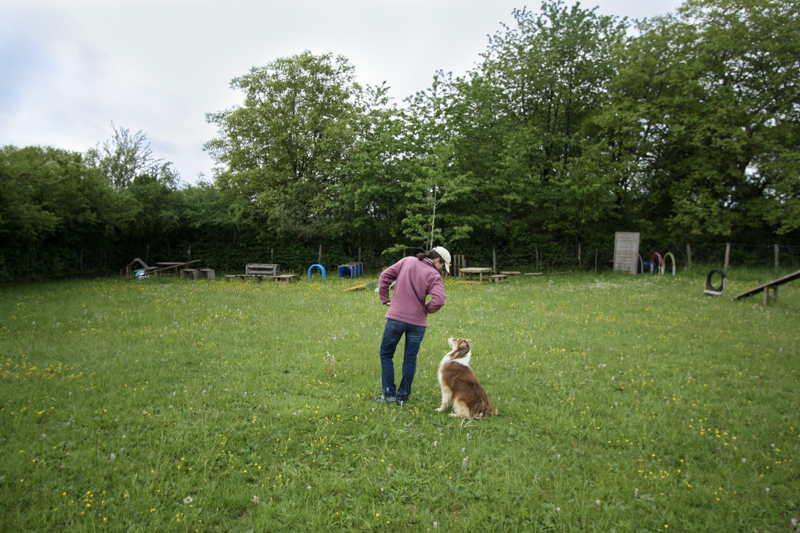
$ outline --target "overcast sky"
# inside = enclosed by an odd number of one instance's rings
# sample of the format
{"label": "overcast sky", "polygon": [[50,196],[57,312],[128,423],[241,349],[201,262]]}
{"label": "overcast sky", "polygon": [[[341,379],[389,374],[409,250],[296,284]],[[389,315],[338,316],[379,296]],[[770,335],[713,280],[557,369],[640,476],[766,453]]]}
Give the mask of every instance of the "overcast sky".
{"label": "overcast sky", "polygon": [[[242,94],[229,88],[229,80],[280,57],[287,57],[308,50],[315,54],[330,52],[348,57],[361,84],[378,85],[386,81],[396,102],[428,87],[437,69],[461,76],[473,67],[488,44],[488,37],[513,21],[512,10],[527,4],[505,0],[279,0],[0,0],[0,145],[48,145],[82,152],[111,137],[111,125],[145,133],[155,156],[172,162],[184,182],[195,183],[200,172],[210,178],[213,162],[201,146],[216,135],[215,127],[206,123],[204,114],[230,108],[240,102]],[[676,0],[602,0],[581,5],[599,8],[598,13],[638,19],[674,12],[681,3]],[[538,11],[539,1],[527,6]]]}

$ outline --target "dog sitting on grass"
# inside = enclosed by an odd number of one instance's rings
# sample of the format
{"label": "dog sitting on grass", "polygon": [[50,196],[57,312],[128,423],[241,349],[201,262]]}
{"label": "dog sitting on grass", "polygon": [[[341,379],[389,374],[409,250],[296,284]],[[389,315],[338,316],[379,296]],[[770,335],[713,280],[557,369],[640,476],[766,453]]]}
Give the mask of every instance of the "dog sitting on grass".
{"label": "dog sitting on grass", "polygon": [[435,411],[442,412],[452,405],[453,411],[450,416],[468,419],[479,419],[484,417],[497,415],[497,411],[469,365],[472,345],[469,339],[448,337],[447,341],[451,349],[442,359],[438,372],[438,381],[441,387],[442,397],[441,406]]}

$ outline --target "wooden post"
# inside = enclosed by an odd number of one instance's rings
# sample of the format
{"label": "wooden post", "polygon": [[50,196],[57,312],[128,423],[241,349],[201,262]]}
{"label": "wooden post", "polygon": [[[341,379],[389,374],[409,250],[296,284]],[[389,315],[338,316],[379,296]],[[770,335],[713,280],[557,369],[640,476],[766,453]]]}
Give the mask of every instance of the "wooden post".
{"label": "wooden post", "polygon": [[724,270],[725,274],[727,275],[729,267],[729,263],[730,255],[731,244],[728,242],[726,245],[725,259]]}
{"label": "wooden post", "polygon": [[690,243],[686,245],[687,255],[687,263],[689,268],[691,268],[692,264],[691,247]]}
{"label": "wooden post", "polygon": [[578,243],[578,247],[577,251],[578,253],[579,271],[582,271],[582,267],[581,250],[581,245],[582,244]]}
{"label": "wooden post", "polygon": [[599,251],[600,250],[596,249],[595,258],[595,274],[597,273],[598,269],[598,257]]}
{"label": "wooden post", "polygon": [[[775,272],[776,280],[779,276],[779,245],[775,244],[774,246],[775,260]],[[776,290],[777,292],[777,288],[776,286]]]}
{"label": "wooden post", "polygon": [[321,264],[322,246],[320,243],[319,248],[318,259],[317,264]]}
{"label": "wooden post", "polygon": [[492,271],[496,274],[497,273],[496,262],[496,256],[495,249],[493,246],[493,267]]}
{"label": "wooden post", "polygon": [[539,269],[539,258],[538,245],[535,245],[536,257],[536,270],[538,273]]}

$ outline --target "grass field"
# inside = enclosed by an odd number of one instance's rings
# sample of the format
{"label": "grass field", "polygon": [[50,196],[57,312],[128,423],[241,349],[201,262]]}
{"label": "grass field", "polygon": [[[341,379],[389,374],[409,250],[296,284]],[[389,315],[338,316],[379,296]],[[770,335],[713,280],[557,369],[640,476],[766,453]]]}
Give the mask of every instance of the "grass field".
{"label": "grass field", "polygon": [[[448,305],[430,318],[410,402],[402,408],[373,404],[380,387],[378,349],[386,311],[372,290],[342,290],[375,279],[302,281],[291,285],[168,279],[75,281],[0,287],[0,531],[486,531],[795,531],[800,514],[800,281],[781,287],[780,300],[765,307],[762,295],[741,302],[703,296],[704,273],[660,277],[580,274],[515,278],[503,285],[445,282]],[[474,346],[472,365],[500,413],[497,418],[466,423],[434,411],[440,399],[435,373],[449,335],[470,337]],[[755,286],[760,273],[731,272],[730,294]]]}

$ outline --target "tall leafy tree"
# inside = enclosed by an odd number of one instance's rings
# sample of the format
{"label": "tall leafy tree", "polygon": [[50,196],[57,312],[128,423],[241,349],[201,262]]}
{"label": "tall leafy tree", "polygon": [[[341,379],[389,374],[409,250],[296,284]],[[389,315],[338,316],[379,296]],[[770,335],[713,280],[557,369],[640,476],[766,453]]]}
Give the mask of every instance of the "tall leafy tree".
{"label": "tall leafy tree", "polygon": [[307,51],[301,54],[273,61],[263,67],[254,67],[248,74],[234,79],[230,86],[245,93],[244,103],[231,109],[207,115],[207,120],[218,126],[220,136],[204,146],[221,166],[216,176],[217,183],[224,188],[238,191],[255,203],[259,214],[283,233],[306,239],[339,231],[336,222],[331,216],[332,206],[336,204],[337,178],[364,126],[365,114],[364,91],[355,79],[354,68],[345,57],[328,54],[317,56]]}
{"label": "tall leafy tree", "polygon": [[677,14],[658,18],[640,25],[641,35],[631,42],[618,77],[611,86],[615,106],[609,108],[617,125],[619,155],[628,162],[625,179],[639,187],[651,218],[663,218],[677,235],[731,236],[751,226],[768,227],[780,234],[800,229],[800,42],[795,38],[800,28],[800,5],[788,0],[688,0]]}
{"label": "tall leafy tree", "polygon": [[112,185],[118,188],[124,188],[130,185],[136,177],[145,174],[153,174],[159,167],[160,159],[154,159],[152,150],[144,132],[140,130],[133,134],[126,128],[118,128],[111,122],[113,133],[112,138],[86,152],[85,157],[88,165],[99,169]]}
{"label": "tall leafy tree", "polygon": [[507,27],[492,38],[484,60],[468,78],[459,80],[458,87],[461,98],[453,108],[461,132],[459,154],[473,171],[476,185],[496,200],[497,218],[505,220],[504,232],[522,221],[524,232],[543,234],[557,238],[579,239],[589,223],[603,219],[614,205],[611,189],[604,167],[608,156],[593,120],[608,101],[607,84],[614,75],[614,58],[628,25],[614,17],[599,15],[578,5],[567,7],[561,2],[543,3],[540,13],[523,10],[514,10],[515,27]]}

